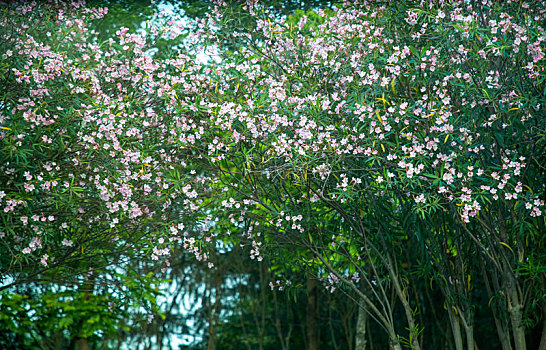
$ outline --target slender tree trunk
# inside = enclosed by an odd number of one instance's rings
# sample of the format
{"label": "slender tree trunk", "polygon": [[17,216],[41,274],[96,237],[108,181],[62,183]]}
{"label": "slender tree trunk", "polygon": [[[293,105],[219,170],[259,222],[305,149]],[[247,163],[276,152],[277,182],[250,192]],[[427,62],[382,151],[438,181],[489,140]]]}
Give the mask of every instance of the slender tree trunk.
{"label": "slender tree trunk", "polygon": [[364,300],[360,300],[358,304],[359,305],[358,309],[358,313],[356,329],[355,344],[355,350],[366,350],[366,335],[367,319],[368,315],[366,309]]}
{"label": "slender tree trunk", "polygon": [[499,340],[501,344],[502,350],[512,350],[512,344],[511,346],[510,335],[508,329],[502,327],[499,320],[494,316],[495,322],[497,330],[497,332],[499,336]]}
{"label": "slender tree trunk", "polygon": [[506,276],[508,288],[508,309],[510,316],[514,339],[515,347],[516,350],[526,350],[526,346],[525,331],[522,321],[523,317],[523,307],[521,304],[517,291],[516,285],[516,281],[513,275],[506,271]]}
{"label": "slender tree trunk", "polygon": [[399,282],[398,277],[395,272],[392,266],[388,266],[389,273],[391,271],[391,278],[398,298],[401,302],[404,309],[409,328],[411,343],[411,350],[420,350],[420,346],[416,332],[418,330],[414,319],[410,305],[406,297],[406,293],[403,292]]}
{"label": "slender tree trunk", "polygon": [[493,316],[499,340],[501,344],[502,350],[513,350],[510,338],[510,334],[507,323],[506,318],[499,316],[499,312],[495,311],[496,307],[492,307]]}
{"label": "slender tree trunk", "polygon": [[467,349],[470,350],[474,350],[474,343],[475,345],[473,334],[473,326],[469,325],[465,327],[465,331],[467,344]]}
{"label": "slender tree trunk", "polygon": [[542,332],[540,344],[538,350],[546,350],[546,315],[544,315],[543,327]]}
{"label": "slender tree trunk", "polygon": [[87,338],[78,338],[75,343],[75,350],[90,350],[90,346]]}
{"label": "slender tree trunk", "polygon": [[260,294],[261,308],[260,312],[261,312],[260,326],[258,327],[259,339],[259,350],[263,350],[264,342],[265,341],[264,336],[266,325],[266,302],[265,289],[266,283],[264,279],[264,265],[260,263],[259,267],[260,283]]}
{"label": "slender tree trunk", "polygon": [[[503,287],[506,297],[514,339],[515,349],[518,350],[526,350],[525,329],[522,322],[523,316],[523,306],[518,290],[517,281],[513,270],[514,266],[510,263],[508,258],[503,257],[502,261],[503,269],[502,271]],[[504,221],[500,220],[500,232],[500,237],[504,243],[509,241]]]}
{"label": "slender tree trunk", "polygon": [[207,350],[214,350],[216,349],[215,342],[214,337],[215,339],[214,326],[214,325],[212,321],[209,323],[208,331],[209,335],[207,346]]}
{"label": "slender tree trunk", "polygon": [[318,323],[318,284],[317,280],[311,277],[307,277],[307,297],[306,320],[307,350],[319,350]]}
{"label": "slender tree trunk", "polygon": [[212,289],[211,287],[208,297],[209,312],[209,316],[208,335],[207,350],[216,350],[215,331],[215,323],[216,309],[218,301],[218,297],[217,290],[215,296],[215,301],[213,305],[211,305],[212,299]]}
{"label": "slender tree trunk", "polygon": [[[95,272],[91,270],[88,274],[86,280],[82,284],[80,288],[80,292],[83,292],[85,301],[87,300],[93,295],[94,291],[96,276]],[[88,338],[80,336],[81,328],[78,333],[79,333],[75,340],[74,345],[75,350],[90,350],[90,346]]]}
{"label": "slender tree trunk", "polygon": [[397,341],[395,342],[394,342],[391,344],[392,350],[402,350],[402,348],[399,342]]}
{"label": "slender tree trunk", "polygon": [[463,310],[459,308],[458,316],[461,321],[465,331],[467,350],[475,350],[475,343],[473,333],[473,318],[472,311],[467,311],[463,312]]}
{"label": "slender tree trunk", "polygon": [[448,315],[450,320],[451,328],[452,329],[455,348],[457,350],[463,350],[463,342],[461,330],[459,321],[453,310],[449,305],[448,308]]}
{"label": "slender tree trunk", "polygon": [[[396,294],[398,298],[402,304],[408,324],[409,328],[409,333],[411,348],[413,350],[421,350],[419,344],[417,331],[418,331],[413,315],[413,311],[408,301],[407,293],[403,291],[399,281],[399,277],[394,267],[393,260],[388,252],[384,254],[386,255],[384,258],[386,263],[386,267],[390,277]],[[382,245],[386,252],[390,250],[389,249],[383,237],[379,231]]]}
{"label": "slender tree trunk", "polygon": [[[273,290],[272,293],[274,305],[275,315],[275,319],[274,323],[276,330],[281,346],[282,350],[288,350],[288,339],[285,340],[282,329],[278,303],[277,294],[275,290]],[[250,344],[246,345],[250,348]]]}
{"label": "slender tree trunk", "polygon": [[402,348],[398,337],[394,330],[395,329],[389,328],[388,330],[390,338],[390,346],[392,350],[402,350]]}
{"label": "slender tree trunk", "polygon": [[514,340],[516,350],[526,350],[525,330],[522,324],[522,305],[516,304],[509,307],[510,318],[513,330]]}
{"label": "slender tree trunk", "polygon": [[[240,320],[241,326],[245,339],[247,339],[249,338],[248,333],[246,329],[244,318],[244,312],[241,310]],[[252,350],[251,347],[250,342],[246,342],[247,350]],[[282,342],[282,337],[281,340]],[[284,350],[284,346],[283,349]]]}
{"label": "slender tree trunk", "polygon": [[[371,300],[350,280],[346,278],[334,269],[321,255],[314,251],[315,256],[323,263],[325,267],[341,281],[352,289],[359,297],[359,298],[365,302],[368,309],[377,319],[383,326],[389,337],[391,349],[401,350],[400,341],[393,324],[392,315],[388,313],[389,311],[385,310],[382,312],[376,304]],[[370,342],[372,349],[374,343]]]}
{"label": "slender tree trunk", "polygon": [[[339,350],[339,347],[337,343],[335,330],[334,329],[333,322],[334,318],[332,312],[333,311],[332,300],[331,294],[328,294],[328,298],[327,302],[328,308],[328,322],[333,348],[333,350]],[[352,350],[350,346],[351,339],[348,340],[349,350]],[[345,333],[345,337],[347,340],[347,332],[343,332]]]}
{"label": "slender tree trunk", "polygon": [[[493,305],[491,308],[492,313],[500,343],[501,343],[502,350],[512,350],[512,346],[510,336],[509,328],[507,322],[506,317],[503,317],[504,311],[496,305]],[[481,267],[486,290],[487,294],[490,299],[494,297],[493,294],[488,275],[487,274],[484,263],[482,261]],[[491,273],[491,278],[494,288],[498,290],[499,288],[498,275],[494,269]]]}

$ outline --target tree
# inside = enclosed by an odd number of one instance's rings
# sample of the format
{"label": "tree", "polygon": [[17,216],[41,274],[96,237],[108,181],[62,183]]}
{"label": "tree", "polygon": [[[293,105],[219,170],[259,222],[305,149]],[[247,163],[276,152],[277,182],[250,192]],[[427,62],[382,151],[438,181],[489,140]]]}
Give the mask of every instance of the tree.
{"label": "tree", "polygon": [[[222,303],[219,292],[226,268],[222,250],[229,244],[249,246],[251,260],[282,262],[288,275],[307,271],[308,323],[318,318],[317,280],[331,292],[343,292],[385,332],[375,338],[395,349],[420,349],[435,326],[456,349],[473,349],[481,341],[474,336],[478,311],[489,308],[492,316],[482,316],[496,329],[503,349],[526,350],[535,324],[544,321],[544,226],[546,124],[544,117],[544,2],[527,3],[407,1],[396,7],[385,1],[365,1],[281,18],[259,3],[219,3],[191,36],[192,44],[218,47],[223,58],[203,65],[186,52],[165,50],[155,56],[148,54],[154,40],[176,39],[180,32],[171,27],[151,27],[148,34],[131,34],[123,27],[107,42],[88,29],[85,17],[100,18],[105,10],[53,5],[4,6],[1,77],[8,88],[3,91],[0,141],[7,160],[0,165],[0,217],[3,223],[0,265],[4,290],[30,283],[50,281],[71,286],[85,300],[85,289],[92,290],[127,261],[159,261],[167,269],[169,253],[177,244],[211,268],[207,308],[208,347],[219,345]],[[257,346],[266,347],[266,324],[256,321]],[[309,348],[318,347],[321,339],[310,326],[305,339]],[[247,315],[264,315],[266,304],[247,303]],[[430,294],[438,296],[445,307],[425,307]],[[357,317],[358,337],[361,348],[365,317]],[[263,288],[250,289],[249,294],[265,301]],[[289,282],[277,277],[273,287],[285,287]],[[439,320],[449,320],[449,330],[437,325]]]}
{"label": "tree", "polygon": [[[256,258],[264,246],[285,239],[312,251],[317,274],[330,274],[330,284],[345,283],[358,293],[359,289],[351,277],[364,279],[374,294],[374,299],[358,294],[389,334],[394,349],[404,340],[414,349],[420,348],[421,326],[416,322],[415,306],[408,293],[410,271],[398,257],[422,241],[457,253],[460,261],[447,284],[440,280],[447,302],[456,309],[453,332],[460,321],[465,327],[467,348],[473,348],[471,282],[461,285],[458,279],[476,277],[480,264],[497,278],[495,294],[504,296],[516,350],[526,348],[524,314],[529,293],[537,281],[520,272],[526,249],[535,250],[542,246],[544,171],[533,159],[543,159],[544,121],[540,112],[543,104],[543,29],[537,22],[545,15],[534,7],[515,4],[438,4],[431,2],[422,7],[410,1],[394,9],[381,2],[365,2],[359,5],[342,7],[327,15],[320,12],[318,24],[306,27],[306,15],[297,22],[274,19],[263,6],[226,4],[214,22],[234,29],[231,38],[234,49],[224,55],[209,89],[203,91],[207,111],[200,114],[200,122],[207,126],[198,134],[202,142],[195,147],[210,167],[210,173],[220,184],[224,207],[238,217],[248,236],[255,240],[253,254]],[[402,326],[394,320],[395,307],[389,296],[391,287],[407,323]],[[442,253],[434,278],[440,278],[451,258]],[[450,223],[446,230],[430,224],[443,217]],[[241,29],[244,17],[253,19],[251,26]],[[224,30],[217,42],[219,46],[227,38]],[[417,227],[404,227],[407,221],[415,223]],[[542,300],[540,294],[533,294],[534,301]],[[518,69],[504,69],[514,63]],[[373,268],[366,272],[363,262]]]}
{"label": "tree", "polygon": [[[145,53],[155,42],[174,38],[176,34],[173,28],[154,25],[146,36],[128,33],[128,28],[121,28],[114,37],[102,42],[88,25],[104,16],[108,9],[84,7],[82,3],[60,3],[52,1],[36,3],[1,3],[0,78],[2,86],[0,114],[0,223],[0,296],[4,314],[2,327],[16,333],[16,341],[26,342],[61,339],[86,347],[90,338],[109,338],[118,326],[122,329],[147,319],[141,311],[155,312],[156,286],[162,281],[158,269],[168,267],[168,256],[173,245],[186,240],[200,260],[198,244],[190,244],[184,232],[199,235],[200,220],[192,216],[201,203],[193,195],[194,189],[204,185],[207,180],[179,173],[185,167],[186,151],[179,148],[169,132],[172,125],[180,122],[164,94],[174,95],[173,84],[196,84],[194,74],[185,78],[170,75],[181,69],[191,58],[180,52],[172,59],[155,60]],[[44,346],[59,347],[59,343]],[[32,307],[35,313],[26,314]]]}

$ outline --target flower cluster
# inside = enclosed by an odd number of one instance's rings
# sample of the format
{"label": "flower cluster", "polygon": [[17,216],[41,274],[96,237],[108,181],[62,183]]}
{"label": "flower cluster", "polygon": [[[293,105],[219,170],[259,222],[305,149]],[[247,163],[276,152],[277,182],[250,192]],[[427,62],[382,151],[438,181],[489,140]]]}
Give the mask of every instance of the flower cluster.
{"label": "flower cluster", "polygon": [[[110,255],[134,246],[136,255],[145,254],[154,259],[169,256],[173,243],[185,240],[188,232],[199,226],[199,220],[189,219],[200,207],[203,201],[196,193],[210,180],[189,168],[188,155],[193,151],[179,147],[192,145],[204,131],[191,117],[195,94],[206,77],[192,57],[181,51],[168,59],[154,59],[148,51],[168,31],[170,40],[176,31],[171,27],[152,28],[151,33],[133,34],[123,27],[108,41],[100,43],[91,25],[107,13],[107,9],[86,8],[80,3],[66,5],[44,2],[5,8],[11,14],[0,18],[2,27],[14,30],[0,32],[3,49],[1,54],[3,85],[8,86],[0,107],[0,145],[2,156],[0,167],[0,207],[3,222],[1,250],[11,252],[6,265],[0,266],[0,271],[7,272],[16,262],[26,266],[51,267],[53,261],[62,264],[101,252]],[[191,249],[201,252],[200,244]]]}

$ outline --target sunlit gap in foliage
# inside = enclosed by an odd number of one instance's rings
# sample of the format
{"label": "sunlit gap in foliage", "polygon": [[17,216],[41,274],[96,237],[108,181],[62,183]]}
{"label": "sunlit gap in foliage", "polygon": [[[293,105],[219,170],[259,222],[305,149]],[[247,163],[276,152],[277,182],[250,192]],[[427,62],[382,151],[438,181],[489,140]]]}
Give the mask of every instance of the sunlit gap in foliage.
{"label": "sunlit gap in foliage", "polygon": [[[197,64],[221,63],[221,59],[217,45],[212,45],[203,47],[198,45],[192,38],[192,34],[199,26],[198,20],[186,16],[181,4],[163,0],[155,4],[156,9],[152,18],[142,22],[137,32],[146,37],[150,25],[154,25],[169,24],[172,28],[175,34],[184,37],[178,45],[174,44],[170,47],[174,50],[179,49],[187,50],[190,53],[195,55]],[[158,48],[151,48],[145,53],[153,57],[158,52]],[[210,30],[217,30],[220,28],[214,27]]]}

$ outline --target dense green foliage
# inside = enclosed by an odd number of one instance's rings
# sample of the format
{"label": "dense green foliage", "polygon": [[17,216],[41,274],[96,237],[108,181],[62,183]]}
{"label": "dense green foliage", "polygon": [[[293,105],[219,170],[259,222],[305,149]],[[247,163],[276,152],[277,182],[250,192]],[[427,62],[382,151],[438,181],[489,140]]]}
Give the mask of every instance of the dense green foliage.
{"label": "dense green foliage", "polygon": [[[545,284],[546,117],[545,1],[524,2],[406,1],[395,5],[379,0],[340,4],[325,10],[310,10],[320,2],[274,1],[269,3],[204,1],[167,5],[187,15],[182,23],[157,13],[148,1],[99,1],[88,4],[0,4],[0,153],[0,347],[57,349],[72,348],[303,349],[516,349],[546,349]],[[215,53],[206,63],[198,58],[203,52]]]}

